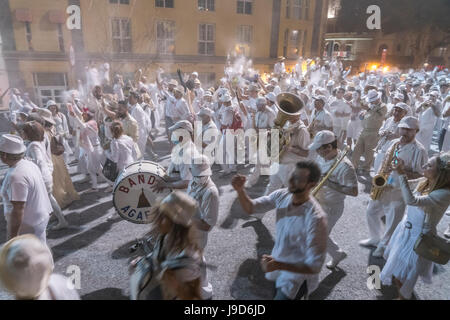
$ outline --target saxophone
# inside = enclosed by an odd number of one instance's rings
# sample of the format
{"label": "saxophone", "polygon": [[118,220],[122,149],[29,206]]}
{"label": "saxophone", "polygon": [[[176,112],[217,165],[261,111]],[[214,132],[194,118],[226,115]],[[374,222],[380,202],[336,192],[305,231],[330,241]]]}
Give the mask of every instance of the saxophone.
{"label": "saxophone", "polygon": [[390,170],[388,168],[392,162],[397,159],[397,153],[401,142],[397,142],[396,144],[392,146],[389,155],[386,157],[385,155],[384,161],[377,175],[374,176],[372,180],[372,185],[371,196],[370,194],[372,200],[378,200],[381,196],[381,195],[388,183],[388,178],[390,174]]}

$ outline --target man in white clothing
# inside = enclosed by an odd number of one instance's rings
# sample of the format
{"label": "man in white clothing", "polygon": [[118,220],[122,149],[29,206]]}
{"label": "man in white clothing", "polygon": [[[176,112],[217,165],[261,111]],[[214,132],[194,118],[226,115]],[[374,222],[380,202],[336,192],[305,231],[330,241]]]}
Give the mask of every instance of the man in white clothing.
{"label": "man in white clothing", "polygon": [[[327,251],[333,259],[325,266],[330,269],[335,268],[339,262],[346,258],[347,254],[339,248],[339,246],[331,239],[330,234],[335,225],[342,215],[344,211],[344,204],[346,196],[356,197],[358,194],[358,185],[356,172],[350,160],[346,156],[338,165],[328,178],[323,186],[315,196],[324,211],[327,215],[328,225],[328,238]],[[334,133],[330,131],[321,131],[316,136],[313,143],[309,147],[310,150],[315,150],[319,156],[317,161],[324,178],[342,155],[337,146],[338,142]]]}
{"label": "man in white clothing", "polygon": [[320,179],[320,169],[313,161],[298,162],[289,182],[289,188],[277,190],[269,195],[254,200],[250,199],[244,188],[246,178],[242,176],[235,176],[232,180],[232,186],[237,191],[240,204],[247,214],[264,213],[276,208],[276,237],[271,256],[263,255],[261,263],[267,279],[275,282],[276,290],[275,300],[292,300],[302,298],[317,289],[319,282],[319,274],[323,265],[326,255],[327,229],[327,217],[315,199],[310,196],[310,190],[314,188]]}
{"label": "man in white clothing", "polygon": [[[206,264],[205,253],[209,234],[217,223],[219,211],[219,192],[211,177],[212,173],[209,160],[206,156],[200,156],[193,159],[193,163],[191,165],[191,171],[193,178],[189,184],[187,192],[191,197],[197,201],[198,207],[196,214],[194,216],[194,224],[198,231],[196,235],[200,248],[203,252],[203,260]],[[208,281],[206,266],[202,266],[202,298],[206,300],[212,298],[213,291],[212,286]]]}
{"label": "man in white clothing", "polygon": [[[368,223],[370,238],[359,243],[363,246],[378,246],[372,255],[376,257],[382,257],[389,241],[396,227],[403,217],[406,206],[402,196],[400,186],[398,181],[399,177],[396,171],[392,171],[392,167],[390,162],[395,161],[395,157],[402,160],[405,164],[406,172],[409,179],[416,179],[422,176],[423,171],[423,167],[428,160],[428,155],[422,144],[421,144],[414,138],[419,130],[419,124],[417,118],[411,117],[404,117],[398,126],[399,130],[400,138],[392,141],[390,147],[383,160],[386,164],[383,174],[387,175],[387,185],[381,193],[378,199],[370,202],[366,212]],[[384,233],[382,234],[381,216],[386,215],[386,223]],[[392,159],[389,158],[392,153],[393,155]]]}
{"label": "man in white clothing", "polygon": [[7,224],[7,240],[9,240],[23,234],[33,234],[44,243],[46,243],[46,228],[50,217],[50,213],[53,211],[46,187],[39,167],[30,161],[23,159],[26,148],[22,140],[19,136],[4,134],[0,139],[0,160],[9,167],[1,188],[1,195],[3,199],[4,208],[4,212]]}
{"label": "man in white clothing", "polygon": [[139,98],[139,94],[136,92],[131,92],[129,98],[130,114],[138,123],[139,131],[139,135],[138,144],[141,154],[141,158],[144,158],[146,151],[146,146],[148,138],[148,129],[151,128],[151,121],[148,116],[142,108],[138,102]]}

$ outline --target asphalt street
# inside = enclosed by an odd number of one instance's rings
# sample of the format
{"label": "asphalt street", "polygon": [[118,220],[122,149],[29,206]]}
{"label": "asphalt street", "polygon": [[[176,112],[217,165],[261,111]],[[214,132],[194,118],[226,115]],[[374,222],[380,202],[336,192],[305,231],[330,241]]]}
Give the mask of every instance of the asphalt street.
{"label": "asphalt street", "polygon": [[[112,194],[101,191],[95,194],[83,194],[90,187],[90,183],[80,183],[81,176],[75,173],[76,167],[70,165],[69,170],[77,190],[81,196],[81,200],[74,203],[64,211],[71,226],[65,230],[48,232],[48,242],[54,255],[55,265],[55,272],[68,276],[71,266],[79,266],[81,273],[81,286],[79,293],[83,300],[98,299],[108,300],[129,299],[129,286],[128,262],[133,256],[128,249],[148,230],[148,226],[131,224],[119,218],[108,222],[107,217],[113,213]],[[206,255],[207,262],[215,267],[208,271],[210,280],[214,289],[214,300],[263,300],[272,299],[274,292],[274,284],[265,279],[259,263],[261,256],[270,253],[274,243],[275,221],[274,211],[268,212],[261,220],[246,216],[241,209],[230,183],[231,176],[219,179],[219,167],[214,167],[213,179],[220,190],[220,207],[218,224],[210,234]],[[358,241],[368,237],[368,230],[365,216],[365,211],[369,198],[369,180],[360,179],[360,197],[346,199],[344,214],[335,227],[331,236],[349,256],[333,272],[324,267],[320,274],[320,287],[311,295],[311,299],[350,300],[382,300],[394,298],[396,290],[391,287],[383,287],[379,290],[367,288],[368,275],[367,268],[372,265],[383,266],[384,260],[371,257],[371,251],[358,245]],[[439,299],[450,300],[450,266],[436,267],[432,285],[425,284],[419,280],[415,292],[415,298],[420,300]],[[155,142],[157,154],[162,155],[160,163],[167,166],[169,160],[167,144],[161,136]],[[262,195],[268,182],[268,177],[262,177],[257,185],[248,192],[254,198]],[[6,223],[2,214],[0,218],[0,244],[6,240]],[[439,232],[443,232],[450,221],[450,216],[444,216],[439,226]],[[243,174],[248,174],[250,167],[243,167],[238,170]],[[6,293],[0,291],[0,299],[12,298]],[[6,169],[3,165],[0,169],[0,180],[2,180]],[[103,183],[103,190],[108,186]]]}

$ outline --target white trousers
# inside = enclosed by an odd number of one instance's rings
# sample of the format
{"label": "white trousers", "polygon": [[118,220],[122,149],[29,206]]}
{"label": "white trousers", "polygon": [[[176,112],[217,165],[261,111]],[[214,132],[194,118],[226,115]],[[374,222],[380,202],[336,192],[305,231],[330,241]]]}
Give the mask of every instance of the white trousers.
{"label": "white trousers", "polygon": [[337,258],[340,251],[341,251],[338,245],[331,239],[330,235],[334,227],[343,214],[344,210],[344,202],[342,203],[336,203],[327,205],[327,204],[321,205],[323,209],[327,214],[328,231],[327,248],[327,253],[333,258]]}
{"label": "white trousers", "polygon": [[47,243],[46,240],[46,231],[49,220],[49,217],[39,224],[33,226],[22,223],[19,230],[19,234],[18,235],[32,234],[34,235],[45,244]]}
{"label": "white trousers", "polygon": [[[397,189],[386,189],[381,195],[380,200],[370,200],[367,209],[366,213],[370,237],[371,239],[379,241],[379,246],[386,248],[395,229],[402,219],[405,211],[406,205],[403,200],[401,190]],[[381,218],[386,215],[386,224],[383,232],[383,230]]]}

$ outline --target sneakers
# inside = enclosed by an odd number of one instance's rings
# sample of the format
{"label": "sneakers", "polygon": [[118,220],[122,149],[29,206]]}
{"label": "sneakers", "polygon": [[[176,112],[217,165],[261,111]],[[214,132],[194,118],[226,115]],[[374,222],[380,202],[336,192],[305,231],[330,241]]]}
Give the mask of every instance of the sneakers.
{"label": "sneakers", "polygon": [[359,245],[365,247],[377,247],[379,242],[380,241],[372,239],[368,238],[370,239],[366,239],[359,242]]}
{"label": "sneakers", "polygon": [[373,257],[382,258],[384,255],[385,248],[381,246],[378,246],[377,248],[372,254]]}
{"label": "sneakers", "polygon": [[447,229],[444,234],[444,237],[448,239],[450,239],[450,223]]}
{"label": "sneakers", "polygon": [[334,258],[329,262],[328,262],[326,266],[328,269],[332,269],[336,268],[339,263],[347,257],[347,254],[345,252],[341,251],[340,250],[338,257]]}

